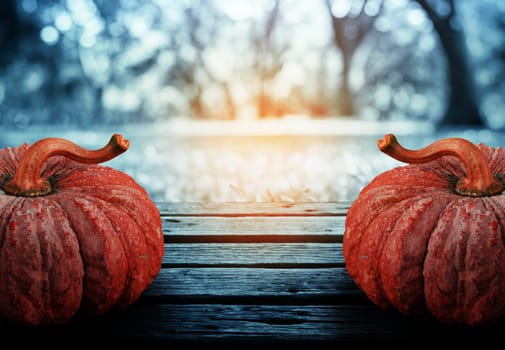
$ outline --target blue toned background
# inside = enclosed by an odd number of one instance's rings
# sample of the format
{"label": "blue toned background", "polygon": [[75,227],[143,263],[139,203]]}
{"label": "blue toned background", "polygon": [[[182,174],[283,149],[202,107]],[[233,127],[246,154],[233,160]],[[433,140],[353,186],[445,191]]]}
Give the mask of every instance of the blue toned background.
{"label": "blue toned background", "polygon": [[418,148],[440,137],[459,136],[496,146],[503,146],[505,87],[505,2],[486,0],[304,0],[227,0],[195,1],[171,0],[58,0],[3,0],[0,5],[0,147],[12,146],[50,136],[66,137],[88,148],[100,148],[115,131],[132,140],[130,151],[107,163],[134,176],[157,201],[326,201],[354,199],[362,187],[377,173],[399,164],[376,150],[375,141],[385,133],[395,133],[406,147]]}

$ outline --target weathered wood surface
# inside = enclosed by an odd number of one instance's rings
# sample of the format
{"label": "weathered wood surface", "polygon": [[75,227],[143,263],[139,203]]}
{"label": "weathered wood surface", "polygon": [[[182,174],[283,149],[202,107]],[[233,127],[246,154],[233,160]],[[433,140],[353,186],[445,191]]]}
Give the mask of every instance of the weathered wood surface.
{"label": "weathered wood surface", "polygon": [[165,234],[165,253],[161,273],[135,304],[124,310],[114,310],[99,318],[91,318],[78,315],[71,324],[30,329],[5,325],[0,326],[0,333],[3,343],[50,345],[86,344],[101,346],[107,343],[165,348],[175,345],[187,346],[192,345],[218,347],[228,344],[236,346],[270,344],[321,346],[349,343],[380,343],[419,344],[423,342],[438,344],[442,341],[449,341],[453,344],[480,344],[505,338],[505,322],[500,322],[490,327],[477,328],[446,326],[436,323],[427,315],[416,317],[406,317],[392,310],[381,310],[369,301],[348,275],[342,253],[342,239],[348,203],[159,203]]}
{"label": "weathered wood surface", "polygon": [[351,203],[347,202],[298,203],[278,203],[274,202],[270,203],[256,203],[248,202],[226,203],[215,202],[193,203],[159,203],[158,207],[162,216],[227,216],[232,217],[255,216],[263,217],[268,216],[320,216],[345,216],[348,209]]}
{"label": "weathered wood surface", "polygon": [[330,244],[324,243],[203,243],[186,243],[170,244],[166,243],[163,260],[163,266],[167,268],[200,266],[231,267],[236,266],[273,267],[281,267],[296,264],[313,264],[319,266],[329,265],[337,267],[344,267],[344,262],[341,243]]}

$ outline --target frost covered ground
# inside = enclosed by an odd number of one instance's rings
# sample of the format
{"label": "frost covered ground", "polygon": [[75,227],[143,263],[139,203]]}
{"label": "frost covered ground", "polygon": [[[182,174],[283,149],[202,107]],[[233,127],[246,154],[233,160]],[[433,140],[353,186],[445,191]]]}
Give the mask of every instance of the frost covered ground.
{"label": "frost covered ground", "polygon": [[15,146],[25,142],[32,143],[42,137],[64,137],[88,148],[100,148],[108,141],[112,133],[118,132],[131,141],[130,150],[115,159],[104,164],[114,167],[131,175],[144,187],[155,201],[191,202],[200,201],[251,201],[255,202],[278,201],[353,201],[364,185],[381,172],[402,164],[377,151],[376,141],[386,133],[394,133],[406,148],[419,148],[439,138],[451,136],[464,137],[476,143],[482,142],[492,146],[505,146],[505,140],[502,133],[483,130],[461,128],[457,129],[435,130],[430,125],[406,123],[375,123],[333,119],[325,120],[290,119],[279,121],[251,122],[198,122],[182,120],[153,125],[134,125],[86,130],[53,127],[16,130],[3,130],[0,147]]}

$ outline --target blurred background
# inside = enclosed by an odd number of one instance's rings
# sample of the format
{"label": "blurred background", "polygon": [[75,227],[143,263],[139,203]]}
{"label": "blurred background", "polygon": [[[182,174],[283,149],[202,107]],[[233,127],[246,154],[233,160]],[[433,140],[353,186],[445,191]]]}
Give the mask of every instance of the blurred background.
{"label": "blurred background", "polygon": [[113,132],[121,132],[133,142],[130,150],[108,164],[130,174],[158,201],[353,201],[362,187],[378,173],[399,164],[376,150],[376,139],[393,132],[406,147],[419,148],[440,137],[459,136],[494,146],[502,146],[505,121],[505,1],[495,0],[165,0],[1,0],[0,15],[0,148],[51,136],[64,137],[91,149],[103,146]]}

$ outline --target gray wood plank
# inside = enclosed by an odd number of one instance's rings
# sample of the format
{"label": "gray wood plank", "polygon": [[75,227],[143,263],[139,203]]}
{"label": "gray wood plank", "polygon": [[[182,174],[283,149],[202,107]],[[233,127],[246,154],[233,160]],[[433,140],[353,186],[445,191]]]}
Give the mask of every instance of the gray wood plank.
{"label": "gray wood plank", "polygon": [[163,225],[163,230],[166,235],[204,235],[227,234],[241,235],[246,234],[298,234],[309,235],[314,234],[318,235],[322,234],[329,235],[343,235],[345,224],[345,217],[333,216],[311,217],[297,217],[295,216],[283,217],[192,217],[164,217],[162,221]]}
{"label": "gray wood plank", "polygon": [[332,216],[345,215],[351,203],[349,202],[313,202],[303,203],[281,202],[201,202],[194,203],[190,202],[171,203],[160,202],[156,202],[162,216],[222,216],[226,217],[249,216]]}
{"label": "gray wood plank", "polygon": [[285,243],[342,243],[342,235],[318,234],[239,234],[241,235],[231,234],[204,234],[182,235],[165,235],[164,238],[165,243],[240,243],[244,244],[257,243],[276,243],[280,244]]}
{"label": "gray wood plank", "polygon": [[341,243],[330,244],[322,243],[253,243],[249,244],[243,243],[182,243],[178,244],[165,244],[165,253],[163,259],[163,267],[178,267],[203,265],[240,265],[277,264],[335,264],[343,266],[344,262]]}
{"label": "gray wood plank", "polygon": [[362,296],[363,294],[356,286],[348,274],[345,268],[308,268],[304,269],[288,268],[163,268],[153,283],[144,293],[144,297],[217,297],[255,297],[276,296],[287,301],[291,299],[321,296],[327,297],[350,296]]}

